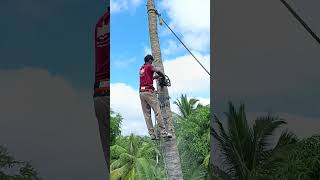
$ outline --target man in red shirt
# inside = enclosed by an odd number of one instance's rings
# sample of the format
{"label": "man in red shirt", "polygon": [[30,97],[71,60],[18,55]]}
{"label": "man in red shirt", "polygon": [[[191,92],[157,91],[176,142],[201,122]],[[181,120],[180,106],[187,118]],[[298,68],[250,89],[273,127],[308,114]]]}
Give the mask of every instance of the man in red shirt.
{"label": "man in red shirt", "polygon": [[95,112],[98,123],[101,142],[105,160],[108,168],[110,164],[110,153],[109,149],[110,135],[110,89],[110,43],[110,8],[109,1],[106,2],[108,7],[106,12],[99,20],[96,25],[95,30],[95,73],[94,96],[93,94]]}
{"label": "man in red shirt", "polygon": [[165,138],[171,138],[172,136],[171,134],[167,132],[162,117],[158,99],[155,92],[155,88],[153,86],[153,80],[158,77],[153,76],[154,72],[155,72],[163,78],[165,79],[165,76],[163,72],[159,69],[153,66],[152,63],[154,59],[151,55],[147,55],[144,59],[145,63],[140,69],[140,96],[141,104],[148,130],[152,140],[154,140],[158,139],[158,138],[154,130],[154,129],[151,117],[151,108],[152,108],[154,112],[156,117],[156,121],[157,121],[160,128],[160,135]]}

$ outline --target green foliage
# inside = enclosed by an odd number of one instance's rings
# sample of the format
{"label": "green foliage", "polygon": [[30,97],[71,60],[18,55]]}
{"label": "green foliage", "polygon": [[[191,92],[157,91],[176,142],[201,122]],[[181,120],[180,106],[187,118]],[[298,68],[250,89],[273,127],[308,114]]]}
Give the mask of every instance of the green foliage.
{"label": "green foliage", "polygon": [[297,143],[291,147],[289,153],[283,154],[281,155],[284,160],[281,164],[277,166],[274,170],[266,169],[265,170],[261,169],[262,173],[261,174],[260,179],[273,180],[288,180],[292,179],[301,180],[316,180],[320,179],[320,136],[313,136],[303,140]]}
{"label": "green foliage", "polygon": [[205,158],[208,154],[210,150],[209,144],[210,142],[209,130],[210,116],[210,108],[208,107],[204,107],[196,110],[184,120],[181,121],[179,130],[178,128],[177,131],[177,135],[179,138],[179,140],[185,144],[185,148],[190,150],[191,153],[197,156],[196,161],[199,162],[203,162]]}
{"label": "green foliage", "polygon": [[[181,95],[181,98],[173,102],[179,107],[179,114],[173,114],[174,125],[177,138],[177,142],[182,166],[183,175],[185,180],[205,180],[210,178],[208,172],[210,168],[209,160],[210,162],[210,132],[209,128],[210,118],[210,110],[209,106],[204,106],[198,103],[199,100],[193,99],[188,100],[187,95]],[[117,133],[115,142],[111,148],[111,179],[128,179],[135,180],[146,179],[150,180],[157,179],[166,179],[166,174],[164,161],[158,145],[148,137],[144,137],[133,135],[124,137]],[[117,117],[121,117],[119,113]]]}
{"label": "green foliage", "polygon": [[268,140],[274,136],[275,130],[287,123],[280,118],[269,115],[264,117],[260,117],[255,120],[252,127],[250,127],[246,117],[245,108],[242,103],[238,111],[234,108],[233,104],[229,102],[229,111],[225,113],[227,117],[227,129],[225,129],[220,120],[216,117],[214,119],[217,126],[212,130],[212,134],[217,142],[218,146],[222,153],[224,164],[227,167],[226,172],[230,177],[241,180],[256,179],[259,175],[260,169],[272,169],[284,161],[280,158],[280,154],[284,154],[289,151],[287,147],[296,143],[297,141],[296,137],[288,132],[284,132],[278,141],[277,146],[272,148]]}
{"label": "green foliage", "polygon": [[147,179],[153,180],[160,179],[165,177],[165,172],[163,168],[163,165],[155,160],[161,156],[159,151],[149,138],[132,135],[123,137],[121,136],[117,137],[116,142],[111,148],[111,179],[128,179],[132,180]]}
{"label": "green foliage", "polygon": [[121,115],[118,113],[116,113],[111,110],[111,116],[110,114],[111,120],[111,133],[110,131],[111,135],[110,139],[111,141],[111,146],[115,144],[115,141],[116,137],[120,135],[121,133],[121,124],[123,119]]}
{"label": "green foliage", "polygon": [[[6,148],[2,146],[0,146],[0,180],[41,180],[38,173],[32,166],[30,163],[31,162],[25,162],[17,161],[10,155],[9,154]],[[17,168],[19,173],[13,174],[9,174],[5,172],[8,172],[9,170],[13,170]]]}
{"label": "green foliage", "polygon": [[182,169],[185,180],[204,179],[208,179],[209,177],[208,172],[209,168],[210,150],[210,136],[209,132],[210,118],[210,110],[209,106],[204,106],[199,103],[196,107],[197,99],[192,99],[188,100],[186,95],[181,95],[180,99],[174,102],[179,108],[179,114],[175,114],[173,115],[176,134],[178,142],[178,147],[180,155]]}
{"label": "green foliage", "polygon": [[174,100],[174,104],[178,106],[179,110],[179,118],[183,119],[188,117],[196,108],[197,107],[196,104],[199,100],[197,99],[191,98],[193,99],[188,100],[187,95],[183,95],[183,93],[180,98],[175,101]]}

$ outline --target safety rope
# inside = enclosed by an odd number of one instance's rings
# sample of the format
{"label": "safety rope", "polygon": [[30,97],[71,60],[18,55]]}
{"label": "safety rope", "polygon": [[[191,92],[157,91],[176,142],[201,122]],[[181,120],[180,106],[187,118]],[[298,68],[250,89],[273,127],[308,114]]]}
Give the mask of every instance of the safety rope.
{"label": "safety rope", "polygon": [[285,0],[280,0],[284,5],[292,14],[301,24],[311,35],[320,45],[320,39],[312,30],[303,20],[290,6]]}
{"label": "safety rope", "polygon": [[160,25],[162,25],[162,21],[167,27],[174,35],[186,49],[193,57],[200,65],[207,73],[210,77],[210,73],[209,72],[201,63],[194,55],[189,49],[176,34],[165,21],[161,18],[161,14],[157,12],[159,11],[155,10],[157,15],[158,15],[159,21],[160,21]]}

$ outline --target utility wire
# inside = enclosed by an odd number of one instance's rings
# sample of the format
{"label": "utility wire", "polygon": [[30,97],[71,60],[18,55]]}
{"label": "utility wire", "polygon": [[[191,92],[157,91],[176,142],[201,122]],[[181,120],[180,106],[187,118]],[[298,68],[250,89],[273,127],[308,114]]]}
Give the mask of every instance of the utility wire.
{"label": "utility wire", "polygon": [[[210,77],[210,73],[209,72],[201,63],[193,54],[189,49],[181,40],[176,34],[163,19],[159,16],[161,16],[156,10],[156,14],[158,15],[160,21],[162,21],[174,35],[187,50],[195,59],[202,67],[208,74]],[[161,25],[161,22],[160,23]]]}
{"label": "utility wire", "polygon": [[284,5],[293,15],[302,25],[311,35],[320,45],[320,39],[312,30],[303,20],[290,6],[285,0],[280,0]]}

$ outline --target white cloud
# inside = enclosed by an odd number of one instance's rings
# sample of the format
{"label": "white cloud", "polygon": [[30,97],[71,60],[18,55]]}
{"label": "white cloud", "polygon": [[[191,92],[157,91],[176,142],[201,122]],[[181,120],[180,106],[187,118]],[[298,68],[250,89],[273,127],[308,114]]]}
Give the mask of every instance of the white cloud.
{"label": "white cloud", "polygon": [[[199,100],[198,104],[199,103],[203,105],[207,105],[210,104],[210,100],[209,98],[197,97],[188,97],[188,99],[193,98],[197,99]],[[180,98],[180,96],[177,96],[171,100],[171,107],[170,105],[172,112],[179,113],[179,109],[178,106],[173,103],[177,98]]]}
{"label": "white cloud", "polygon": [[[191,94],[192,95],[196,93],[199,94],[205,94],[208,98],[210,91],[210,77],[191,55],[187,55],[179,57],[172,60],[165,60],[164,63],[165,72],[169,77],[171,81],[171,87],[169,87],[170,94],[174,96],[183,93]],[[210,72],[210,55],[202,55],[196,52],[195,55],[208,71]]]}
{"label": "white cloud", "polygon": [[125,84],[121,83],[113,83],[115,84],[111,84],[110,99],[110,103],[112,110],[118,113],[120,113],[123,118],[124,118],[122,124],[122,132],[125,136],[131,133],[138,134],[142,135],[147,134],[147,129],[143,115],[138,90],[131,87]]}
{"label": "white cloud", "polygon": [[195,98],[199,100],[199,104],[200,103],[203,105],[209,105],[210,103],[210,98],[194,97]]}
{"label": "white cloud", "polygon": [[144,46],[144,55],[151,54],[151,48],[147,46]]}
{"label": "white cloud", "polygon": [[179,36],[179,34],[183,36],[183,40],[187,45],[189,47],[194,50],[200,51],[204,51],[209,50],[210,44],[210,0],[202,0],[201,3],[197,0],[174,0],[176,1],[168,0],[163,0],[160,5],[160,10],[168,15],[171,21],[170,21],[169,25]]}
{"label": "white cloud", "polygon": [[210,45],[210,35],[209,31],[207,32],[186,32],[183,39],[184,39],[185,43],[189,45],[191,50],[204,51],[209,51]]}
{"label": "white cloud", "polygon": [[128,7],[127,1],[117,1],[111,0],[110,5],[111,14],[112,13],[120,12],[127,9]]}
{"label": "white cloud", "polygon": [[[142,112],[138,89],[135,89],[130,86],[123,83],[115,83],[111,85],[111,100],[110,102],[112,110],[118,113],[120,113],[123,118],[122,127],[122,135],[128,135],[132,133],[140,135],[147,135],[148,133],[147,128],[144,117]],[[172,103],[179,97],[177,96],[172,96],[171,103],[171,109],[175,112],[179,112],[177,106]],[[210,103],[210,99],[206,98],[196,97],[195,98],[199,99],[202,104],[206,105]],[[155,119],[152,114],[153,124]]]}
{"label": "white cloud", "polygon": [[140,5],[143,1],[144,0],[131,0],[132,5],[136,6]]}
{"label": "white cloud", "polygon": [[164,56],[175,54],[177,53],[177,52],[180,48],[177,44],[177,42],[170,39],[171,40],[166,41],[165,45],[167,46],[164,48],[162,48],[162,52]]}
{"label": "white cloud", "polygon": [[202,0],[201,3],[197,0],[173,0],[175,1],[169,0],[163,0],[161,4],[162,8],[167,11],[169,11],[167,13],[177,28],[185,29],[190,31],[193,30],[206,30],[210,29],[210,0]]}
{"label": "white cloud", "polygon": [[[200,104],[201,103],[205,105],[210,104],[210,79],[208,75],[201,67],[193,58],[192,56],[182,56],[172,60],[168,60],[164,61],[165,70],[167,75],[170,77],[172,85],[169,89],[169,91],[171,98],[171,107],[173,112],[178,112],[177,106],[173,104],[173,101],[180,97],[182,93],[187,95],[189,98],[194,97],[200,100]],[[134,88],[126,84],[122,83],[112,83],[111,86],[111,108],[116,112],[120,113],[124,119],[122,125],[122,132],[125,136],[131,133],[142,135],[147,135],[147,129],[143,115],[140,102],[138,88]],[[209,70],[209,55],[202,55],[198,53],[195,53],[207,69]]]}
{"label": "white cloud", "polygon": [[110,3],[111,8],[109,9],[111,9],[111,13],[118,13],[129,10],[133,10],[134,11],[137,7],[141,5],[143,1],[141,0],[111,0]]}

